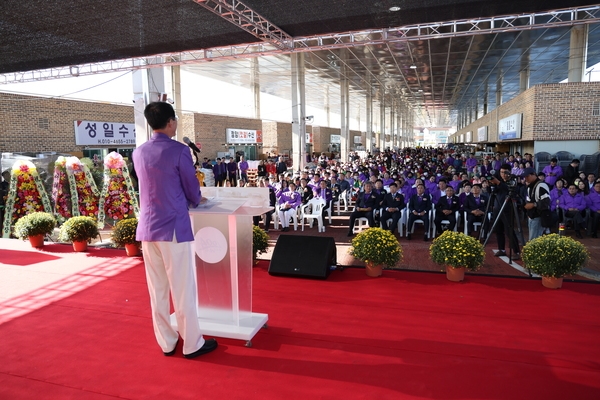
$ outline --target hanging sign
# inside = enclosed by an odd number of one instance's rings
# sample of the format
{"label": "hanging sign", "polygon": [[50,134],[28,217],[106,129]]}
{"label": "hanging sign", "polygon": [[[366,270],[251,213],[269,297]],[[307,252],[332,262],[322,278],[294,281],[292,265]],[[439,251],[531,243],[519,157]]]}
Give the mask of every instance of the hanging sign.
{"label": "hanging sign", "polygon": [[136,141],[135,130],[135,124],[131,123],[110,122],[92,121],[79,120],[74,122],[75,134],[75,139],[76,145],[86,146],[87,145],[135,145]]}
{"label": "hanging sign", "polygon": [[262,131],[258,130],[232,129],[228,128],[226,131],[226,137],[227,143],[232,144],[251,144],[262,143]]}

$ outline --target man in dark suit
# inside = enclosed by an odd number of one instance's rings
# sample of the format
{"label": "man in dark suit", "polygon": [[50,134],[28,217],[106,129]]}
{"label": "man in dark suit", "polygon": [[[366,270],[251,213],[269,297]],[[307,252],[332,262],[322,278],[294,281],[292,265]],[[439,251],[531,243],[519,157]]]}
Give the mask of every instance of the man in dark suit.
{"label": "man in dark suit", "polygon": [[348,237],[354,236],[353,229],[356,218],[363,217],[368,218],[369,226],[374,228],[373,210],[376,205],[377,196],[372,190],[372,184],[367,181],[364,185],[364,192],[359,192],[358,195],[355,208],[350,217],[349,226]]}
{"label": "man in dark suit", "polygon": [[285,162],[282,157],[279,157],[276,166],[276,173],[278,174],[282,174],[286,172],[288,168],[286,163]]}
{"label": "man in dark suit", "polygon": [[487,195],[481,193],[481,185],[475,184],[473,186],[471,195],[467,197],[464,209],[466,213],[467,217],[467,231],[470,236],[474,230],[474,222],[483,222],[486,208],[488,204],[489,199]]}
{"label": "man in dark suit", "polygon": [[443,232],[442,221],[445,220],[449,221],[447,230],[453,230],[457,222],[456,219],[456,213],[460,207],[460,202],[459,197],[454,194],[454,190],[450,185],[446,189],[446,195],[441,197],[435,207],[436,211],[436,214],[434,222],[436,227],[436,231],[439,236]]}
{"label": "man in dark suit", "polygon": [[409,216],[407,228],[407,239],[409,240],[413,239],[411,233],[414,222],[417,220],[422,220],[425,228],[424,241],[428,240],[427,232],[429,232],[429,212],[432,208],[432,202],[430,196],[425,194],[425,188],[423,184],[419,184],[416,189],[417,193],[412,196],[409,201]]}
{"label": "man in dark suit", "polygon": [[396,183],[391,183],[389,186],[390,192],[384,196],[382,207],[382,215],[381,220],[385,229],[388,228],[386,224],[388,219],[392,218],[392,223],[390,224],[389,229],[392,233],[396,231],[397,225],[400,218],[401,218],[402,212],[405,206],[404,196],[399,192],[398,192]]}

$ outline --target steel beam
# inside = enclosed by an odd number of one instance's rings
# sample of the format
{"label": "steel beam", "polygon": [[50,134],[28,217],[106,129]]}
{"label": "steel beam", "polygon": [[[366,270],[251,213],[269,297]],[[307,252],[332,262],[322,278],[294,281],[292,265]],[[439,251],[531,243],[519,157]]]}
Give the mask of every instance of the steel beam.
{"label": "steel beam", "polygon": [[293,38],[290,47],[277,47],[289,44],[288,38],[279,40],[279,32],[272,39],[273,44],[265,42],[155,55],[164,59],[163,64],[151,64],[146,61],[147,57],[139,57],[30,71],[0,74],[0,84],[18,83],[130,70],[136,69],[219,61],[302,52],[307,52],[400,42],[489,34],[597,23],[600,22],[600,5],[572,8],[536,13],[422,24],[393,28],[356,31],[343,33]]}
{"label": "steel beam", "polygon": [[269,42],[279,49],[291,49],[293,38],[282,30],[252,9],[241,2],[236,0],[192,0],[204,8],[210,11],[256,37],[262,41]]}

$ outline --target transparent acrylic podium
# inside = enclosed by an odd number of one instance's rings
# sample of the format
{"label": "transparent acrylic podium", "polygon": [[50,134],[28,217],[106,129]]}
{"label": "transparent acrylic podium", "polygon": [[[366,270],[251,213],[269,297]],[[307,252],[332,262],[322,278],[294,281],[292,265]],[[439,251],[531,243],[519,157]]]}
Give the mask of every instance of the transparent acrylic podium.
{"label": "transparent acrylic podium", "polygon": [[[198,312],[201,330],[204,335],[245,340],[246,346],[251,347],[251,340],[262,327],[266,327],[269,315],[252,312],[252,270],[253,264],[252,255],[252,216],[260,215],[273,209],[269,205],[269,188],[226,188],[202,187],[202,195],[209,199],[208,203],[190,211],[190,216],[195,237],[194,248],[197,273],[198,297]],[[171,314],[171,325],[177,329],[175,316]]]}

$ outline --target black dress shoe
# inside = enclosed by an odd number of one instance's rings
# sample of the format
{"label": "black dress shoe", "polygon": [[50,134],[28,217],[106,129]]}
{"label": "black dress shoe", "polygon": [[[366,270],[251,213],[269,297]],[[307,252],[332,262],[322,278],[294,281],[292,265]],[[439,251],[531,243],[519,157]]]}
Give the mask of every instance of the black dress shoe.
{"label": "black dress shoe", "polygon": [[407,240],[411,240],[412,239],[412,235],[411,234],[407,234]]}
{"label": "black dress shoe", "polygon": [[576,237],[580,239],[581,239],[583,238],[580,231],[575,231]]}
{"label": "black dress shoe", "polygon": [[428,239],[427,235],[425,235],[423,240],[426,242],[428,241]]}
{"label": "black dress shoe", "polygon": [[593,238],[598,238],[597,233],[594,233],[590,236]]}
{"label": "black dress shoe", "polygon": [[504,250],[500,250],[494,254],[495,257],[506,256],[507,256],[506,252]]}
{"label": "black dress shoe", "polygon": [[176,352],[177,345],[179,341],[179,337],[178,339],[175,346],[172,351],[167,352],[163,352],[164,355],[167,356],[173,356]]}
{"label": "black dress shoe", "polygon": [[205,343],[201,348],[194,352],[189,354],[184,354],[184,358],[191,359],[210,352],[214,350],[218,347],[218,345],[217,341],[213,338],[207,340],[205,340]]}
{"label": "black dress shoe", "polygon": [[352,232],[348,232],[347,236],[350,237],[354,236],[354,233]]}

